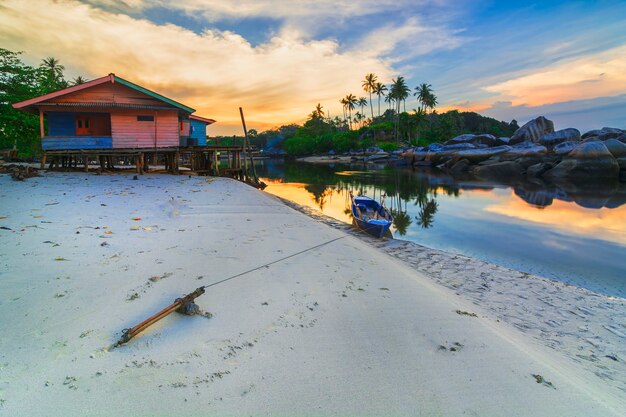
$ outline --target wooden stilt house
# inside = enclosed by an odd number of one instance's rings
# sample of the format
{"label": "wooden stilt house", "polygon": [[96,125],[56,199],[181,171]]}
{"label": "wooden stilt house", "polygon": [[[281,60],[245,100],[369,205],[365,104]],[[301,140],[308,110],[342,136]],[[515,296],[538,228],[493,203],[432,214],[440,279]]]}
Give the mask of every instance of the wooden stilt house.
{"label": "wooden stilt house", "polygon": [[[134,149],[149,149],[175,147],[180,146],[181,126],[185,122],[189,125],[189,117],[196,110],[166,97],[123,79],[112,73],[107,76],[41,96],[13,104],[14,108],[37,114],[40,118],[40,131],[42,139],[42,150]],[[44,118],[47,119],[47,133],[45,129]]]}

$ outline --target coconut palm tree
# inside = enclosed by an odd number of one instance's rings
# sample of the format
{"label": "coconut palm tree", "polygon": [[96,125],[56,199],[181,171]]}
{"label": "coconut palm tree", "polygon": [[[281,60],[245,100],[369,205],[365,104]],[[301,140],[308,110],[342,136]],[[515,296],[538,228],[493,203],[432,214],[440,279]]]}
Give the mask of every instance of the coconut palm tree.
{"label": "coconut palm tree", "polygon": [[358,101],[357,97],[352,94],[348,94],[344,99],[345,101],[345,105],[348,112],[349,126],[350,130],[352,130],[352,111],[355,110],[357,103],[358,105]]}
{"label": "coconut palm tree", "polygon": [[[374,86],[373,91],[378,97],[378,117],[380,117],[380,99],[381,95],[384,96],[386,91],[388,91],[387,86],[379,82],[376,82]],[[371,99],[370,102],[371,104]]]}
{"label": "coconut palm tree", "polygon": [[435,110],[434,109],[438,103],[437,102],[437,98],[432,92],[427,98],[426,102],[425,103],[426,107],[431,109],[431,112]]}
{"label": "coconut palm tree", "polygon": [[365,119],[365,117],[363,109],[368,103],[367,98],[363,97],[360,97],[358,100],[358,106],[360,107],[363,118],[364,121]]}
{"label": "coconut palm tree", "polygon": [[83,84],[89,80],[84,79],[82,76],[77,76],[79,77],[75,77],[72,81],[72,84],[75,85],[79,85]]}
{"label": "coconut palm tree", "polygon": [[340,101],[341,105],[342,103],[343,116],[344,124],[347,124],[347,103],[345,98],[342,98]]}
{"label": "coconut palm tree", "polygon": [[430,84],[423,83],[416,87],[416,91],[414,94],[418,99],[420,103],[420,109],[423,110],[430,108],[431,110],[434,109],[437,103],[437,99],[433,92],[432,87]]}
{"label": "coconut palm tree", "polygon": [[63,72],[65,69],[65,67],[59,63],[60,61],[53,57],[50,57],[43,59],[41,65],[40,63],[40,67],[48,71],[53,75],[55,80],[59,79],[63,77]]}
{"label": "coconut palm tree", "polygon": [[393,79],[389,95],[393,97],[396,105],[395,124],[395,133],[396,141],[398,141],[400,107],[400,103],[405,101],[408,96],[410,91],[403,77],[398,75],[397,79]]}
{"label": "coconut palm tree", "polygon": [[63,77],[64,66],[59,63],[59,60],[53,57],[49,57],[44,59],[43,59],[39,67],[42,72],[43,81],[42,86],[45,93],[67,87],[67,83]]}
{"label": "coconut palm tree", "polygon": [[370,74],[366,74],[365,78],[362,84],[362,88],[363,87],[365,92],[369,93],[369,99],[371,110],[371,115],[372,119],[374,118],[373,113],[372,98],[372,94],[374,91],[376,84],[377,80],[377,76],[372,73],[368,73]]}

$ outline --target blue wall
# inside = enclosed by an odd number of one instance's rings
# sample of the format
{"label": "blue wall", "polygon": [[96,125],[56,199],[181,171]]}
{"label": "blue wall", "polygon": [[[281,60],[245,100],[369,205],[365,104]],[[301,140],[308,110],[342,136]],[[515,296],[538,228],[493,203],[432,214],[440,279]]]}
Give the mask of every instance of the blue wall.
{"label": "blue wall", "polygon": [[76,135],[76,131],[75,127],[76,121],[76,112],[47,112],[48,128],[48,136],[72,136]]}
{"label": "blue wall", "polygon": [[46,137],[42,139],[42,150],[68,150],[91,149],[112,149],[112,137],[101,137],[79,136],[75,136],[71,137]]}
{"label": "blue wall", "polygon": [[198,146],[206,146],[206,132],[207,124],[203,122],[196,120],[190,119],[190,124],[192,131],[189,137],[198,139]]}

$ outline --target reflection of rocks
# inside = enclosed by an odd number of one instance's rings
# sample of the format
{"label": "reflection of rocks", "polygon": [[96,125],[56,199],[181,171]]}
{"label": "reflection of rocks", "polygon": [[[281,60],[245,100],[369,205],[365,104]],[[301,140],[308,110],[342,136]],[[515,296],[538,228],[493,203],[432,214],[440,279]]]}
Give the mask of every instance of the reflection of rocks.
{"label": "reflection of rocks", "polygon": [[499,162],[492,164],[474,167],[473,172],[477,176],[485,178],[512,178],[521,176],[524,170],[524,167],[518,163],[513,161],[505,161],[503,162]]}
{"label": "reflection of rocks", "polygon": [[620,186],[618,182],[610,181],[608,182],[594,182],[584,185],[578,185],[570,183],[561,183],[557,185],[535,184],[524,182],[517,184],[514,188],[515,194],[528,203],[537,206],[544,207],[553,204],[554,199],[569,202],[573,202],[582,207],[596,209],[604,207],[609,208],[616,208],[626,203],[626,186]]}

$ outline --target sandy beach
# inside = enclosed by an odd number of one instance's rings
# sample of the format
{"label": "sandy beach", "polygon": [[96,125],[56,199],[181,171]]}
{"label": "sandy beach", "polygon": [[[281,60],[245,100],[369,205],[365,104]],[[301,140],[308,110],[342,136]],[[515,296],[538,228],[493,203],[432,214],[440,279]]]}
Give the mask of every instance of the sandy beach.
{"label": "sandy beach", "polygon": [[[201,177],[145,175],[135,180],[124,174],[43,173],[20,183],[0,174],[0,416],[370,415],[477,416],[620,416],[626,408],[626,300],[609,297],[457,255],[436,251],[400,240],[373,240],[338,222],[232,180]],[[110,349],[121,333],[195,288],[238,276],[208,289],[196,302],[212,318],[172,314],[125,345]]]}

